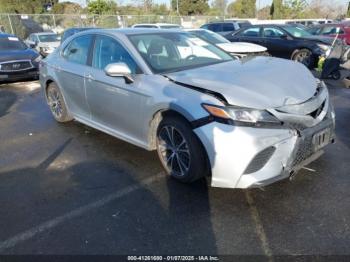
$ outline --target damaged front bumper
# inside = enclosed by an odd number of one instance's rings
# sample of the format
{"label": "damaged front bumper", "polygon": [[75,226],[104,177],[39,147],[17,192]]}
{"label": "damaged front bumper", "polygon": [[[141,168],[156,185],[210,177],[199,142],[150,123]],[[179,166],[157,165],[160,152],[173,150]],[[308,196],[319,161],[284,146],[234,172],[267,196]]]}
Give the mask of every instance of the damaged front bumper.
{"label": "damaged front bumper", "polygon": [[[279,112],[281,118],[285,117],[286,121],[291,119],[293,123],[285,124],[279,128],[258,128],[230,125],[214,122],[195,129],[194,131],[200,139],[207,152],[211,166],[212,182],[212,187],[237,188],[242,188],[261,187],[294,175],[303,167],[315,160],[322,155],[324,147],[333,142],[335,138],[335,116],[333,108],[329,102],[328,93],[326,89],[320,89],[319,93],[312,99],[305,104],[298,108],[288,107],[284,108],[288,112]],[[320,112],[313,112],[314,108],[321,108]],[[305,112],[309,112],[303,116],[299,115]]]}

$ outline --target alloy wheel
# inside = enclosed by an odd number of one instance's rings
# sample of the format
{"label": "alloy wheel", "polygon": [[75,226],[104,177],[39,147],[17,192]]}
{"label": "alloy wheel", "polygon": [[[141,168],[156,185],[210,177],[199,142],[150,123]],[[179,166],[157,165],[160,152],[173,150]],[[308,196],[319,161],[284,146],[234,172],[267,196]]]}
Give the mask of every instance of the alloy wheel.
{"label": "alloy wheel", "polygon": [[48,101],[48,103],[52,112],[57,119],[61,118],[63,111],[62,103],[60,100],[60,96],[58,92],[55,88],[49,88],[47,95]]}
{"label": "alloy wheel", "polygon": [[311,54],[307,51],[300,51],[295,55],[294,60],[304,64],[304,65],[308,66],[310,64],[311,58]]}
{"label": "alloy wheel", "polygon": [[190,168],[191,160],[190,152],[187,141],[179,130],[172,126],[166,125],[168,126],[163,126],[159,133],[159,140],[158,145],[161,158],[163,164],[168,170],[170,174],[177,176],[185,176],[189,169]]}

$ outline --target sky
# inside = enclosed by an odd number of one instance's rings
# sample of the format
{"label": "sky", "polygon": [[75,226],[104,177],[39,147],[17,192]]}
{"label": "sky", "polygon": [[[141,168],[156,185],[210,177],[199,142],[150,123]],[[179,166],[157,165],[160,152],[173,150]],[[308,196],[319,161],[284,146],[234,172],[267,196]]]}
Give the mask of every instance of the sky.
{"label": "sky", "polygon": [[[272,3],[272,0],[257,0],[257,7],[263,7]],[[350,0],[330,0],[328,1],[333,2],[336,4],[341,4],[345,5],[350,2],[348,1]],[[85,6],[86,2],[86,0],[70,0],[71,2],[75,2],[80,4],[83,6]],[[154,0],[154,3],[165,3],[169,5],[171,0]],[[122,2],[124,4],[130,3],[134,2],[131,0],[122,0],[120,1],[116,1],[118,4],[118,2]],[[228,0],[228,2],[232,2],[235,0]],[[63,2],[65,0],[60,0],[60,2]],[[210,3],[210,0],[209,1]]]}

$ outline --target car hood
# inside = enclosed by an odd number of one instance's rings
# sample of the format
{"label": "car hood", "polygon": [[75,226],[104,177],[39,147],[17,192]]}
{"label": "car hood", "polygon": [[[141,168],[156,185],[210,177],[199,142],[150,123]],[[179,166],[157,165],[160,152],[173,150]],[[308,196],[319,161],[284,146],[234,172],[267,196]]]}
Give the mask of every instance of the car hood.
{"label": "car hood", "polygon": [[31,49],[27,49],[23,50],[19,50],[5,51],[0,51],[0,62],[3,62],[17,60],[32,60],[38,56],[38,53],[35,51]]}
{"label": "car hood", "polygon": [[58,42],[42,42],[38,43],[38,46],[41,47],[46,47],[57,48],[60,44],[59,40]]}
{"label": "car hood", "polygon": [[225,51],[231,53],[254,53],[263,52],[267,51],[267,48],[256,44],[243,42],[234,42],[230,43],[224,43],[216,44]]}
{"label": "car hood", "polygon": [[283,59],[268,57],[253,57],[198,68],[171,73],[164,75],[173,81],[219,93],[225,98],[230,105],[259,109],[270,109],[280,107],[285,105],[298,104],[307,100],[315,94],[317,86],[317,82],[309,70],[303,65],[299,63]]}
{"label": "car hood", "polygon": [[325,44],[330,45],[332,44],[334,40],[333,38],[321,36],[320,36],[315,35],[311,36],[300,38],[306,40],[311,40],[321,42]]}

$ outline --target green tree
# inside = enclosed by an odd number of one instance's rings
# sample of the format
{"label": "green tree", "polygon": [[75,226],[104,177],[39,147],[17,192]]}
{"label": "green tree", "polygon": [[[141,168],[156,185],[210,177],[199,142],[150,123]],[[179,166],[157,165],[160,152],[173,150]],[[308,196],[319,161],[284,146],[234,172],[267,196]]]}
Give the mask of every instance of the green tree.
{"label": "green tree", "polygon": [[283,17],[291,19],[304,18],[308,17],[307,7],[307,3],[306,0],[289,0],[285,2],[283,10]]}
{"label": "green tree", "polygon": [[231,3],[228,7],[228,14],[230,14],[232,16],[240,18],[254,18],[256,15],[256,0],[235,0],[237,1]]}
{"label": "green tree", "polygon": [[83,10],[81,6],[79,4],[71,2],[62,2],[55,4],[52,9],[51,12],[55,14],[74,14],[81,13],[82,9]]}
{"label": "green tree", "polygon": [[58,4],[58,0],[54,0],[50,1],[46,0],[0,0],[0,12],[3,13],[21,13],[30,14],[39,13],[43,13],[46,11],[44,7],[44,5],[48,3],[49,2],[54,4]]}
{"label": "green tree", "polygon": [[283,1],[281,0],[273,0],[270,11],[270,16],[271,14],[272,19],[282,19],[283,17]]}
{"label": "green tree", "polygon": [[205,13],[209,10],[208,0],[177,0],[172,0],[171,5],[173,10],[176,10],[177,8],[177,1],[178,1],[179,5],[179,11],[180,15],[186,15],[184,16],[191,15],[201,15]]}
{"label": "green tree", "polygon": [[117,10],[117,5],[115,1],[109,0],[90,0],[92,1],[88,1],[87,9],[90,14],[115,14]]}
{"label": "green tree", "polygon": [[227,0],[214,0],[212,4],[212,8],[210,8],[216,10],[217,13],[221,15],[225,15],[226,13],[227,4]]}

